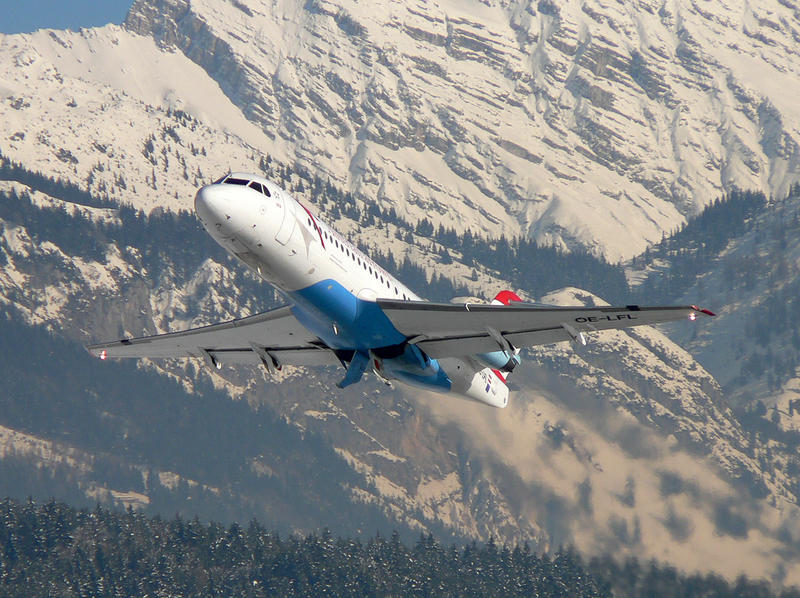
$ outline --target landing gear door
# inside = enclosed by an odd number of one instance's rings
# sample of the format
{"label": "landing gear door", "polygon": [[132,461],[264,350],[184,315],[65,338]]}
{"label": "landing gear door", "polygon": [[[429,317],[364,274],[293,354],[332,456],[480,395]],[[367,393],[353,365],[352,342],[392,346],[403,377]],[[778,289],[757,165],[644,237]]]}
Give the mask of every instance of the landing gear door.
{"label": "landing gear door", "polygon": [[276,241],[283,245],[287,243],[291,237],[296,225],[295,206],[295,202],[284,193],[282,191],[278,196],[278,201],[284,206],[283,213],[283,218],[279,229],[275,236]]}

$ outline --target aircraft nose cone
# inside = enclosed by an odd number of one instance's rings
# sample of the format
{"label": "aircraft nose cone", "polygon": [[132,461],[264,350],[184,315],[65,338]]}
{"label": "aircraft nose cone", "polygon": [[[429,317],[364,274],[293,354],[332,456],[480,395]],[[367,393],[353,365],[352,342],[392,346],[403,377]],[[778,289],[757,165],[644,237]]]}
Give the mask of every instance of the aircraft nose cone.
{"label": "aircraft nose cone", "polygon": [[226,220],[225,210],[229,201],[225,196],[224,190],[220,188],[220,185],[208,185],[200,189],[197,193],[195,199],[195,212],[206,227],[211,227]]}

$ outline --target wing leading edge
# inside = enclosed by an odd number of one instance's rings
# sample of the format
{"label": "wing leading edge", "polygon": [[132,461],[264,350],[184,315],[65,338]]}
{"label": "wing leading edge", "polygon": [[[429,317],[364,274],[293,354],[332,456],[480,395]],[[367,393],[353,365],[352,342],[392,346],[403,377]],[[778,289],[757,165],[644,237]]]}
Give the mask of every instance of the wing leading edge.
{"label": "wing leading edge", "polygon": [[526,347],[582,338],[581,333],[654,324],[683,319],[693,319],[700,315],[715,315],[709,311],[692,306],[638,306],[632,305],[621,307],[555,307],[518,303],[507,305],[479,304],[452,304],[383,300],[378,300],[379,305],[395,327],[432,358],[457,357],[491,352],[503,348],[504,340],[516,347]]}
{"label": "wing leading edge", "polygon": [[[508,343],[515,347],[526,347],[580,339],[581,333],[654,324],[712,314],[695,306],[554,307],[517,303],[509,305],[475,304],[450,304],[379,299],[378,303],[393,325],[432,358],[460,357],[496,351]],[[89,345],[86,349],[99,358],[169,358],[200,357],[212,364],[263,364],[267,369],[284,365],[341,365],[336,354],[305,329],[294,316],[289,305],[259,314],[212,325],[176,332]]]}
{"label": "wing leading edge", "polygon": [[306,330],[294,316],[289,305],[252,316],[188,330],[90,345],[86,348],[94,355],[101,358],[167,358],[200,357],[214,365],[240,363],[263,364],[268,368],[284,365],[340,365],[336,355]]}

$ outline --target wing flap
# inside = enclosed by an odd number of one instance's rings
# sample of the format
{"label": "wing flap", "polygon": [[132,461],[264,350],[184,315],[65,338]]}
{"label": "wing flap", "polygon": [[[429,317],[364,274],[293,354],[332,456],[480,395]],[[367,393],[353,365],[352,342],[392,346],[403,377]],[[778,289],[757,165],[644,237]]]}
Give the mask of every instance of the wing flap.
{"label": "wing flap", "polygon": [[[304,348],[276,349],[267,347],[270,356],[274,357],[278,365],[317,366],[341,366],[340,362],[333,351],[327,349],[317,348],[312,349]],[[253,350],[244,348],[237,349],[209,350],[208,352],[217,363],[224,365],[246,364],[251,365],[261,365],[261,359]]]}
{"label": "wing flap", "polygon": [[[428,356],[436,359],[448,357],[460,357],[496,351],[500,349],[496,340],[486,333],[482,335],[446,337],[429,340],[423,340],[416,343]],[[548,344],[570,340],[570,335],[564,328],[560,327],[556,329],[539,330],[522,333],[503,334],[504,338],[510,342],[514,347],[527,347]]]}

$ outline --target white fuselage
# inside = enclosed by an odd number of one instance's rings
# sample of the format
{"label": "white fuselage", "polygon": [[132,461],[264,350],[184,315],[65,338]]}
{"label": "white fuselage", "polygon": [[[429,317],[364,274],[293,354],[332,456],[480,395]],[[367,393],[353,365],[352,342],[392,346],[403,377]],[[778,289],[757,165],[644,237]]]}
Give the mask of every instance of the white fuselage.
{"label": "white fuselage", "polygon": [[195,199],[196,212],[207,231],[220,245],[285,294],[294,305],[293,311],[298,320],[336,353],[348,370],[345,385],[356,381],[368,365],[384,380],[394,379],[440,392],[452,392],[498,407],[504,407],[508,400],[508,388],[497,373],[470,357],[432,360],[393,327],[376,303],[377,299],[420,301],[420,297],[382,268],[331,227],[322,222],[281,188],[260,176],[235,172],[220,182],[200,188]]}

